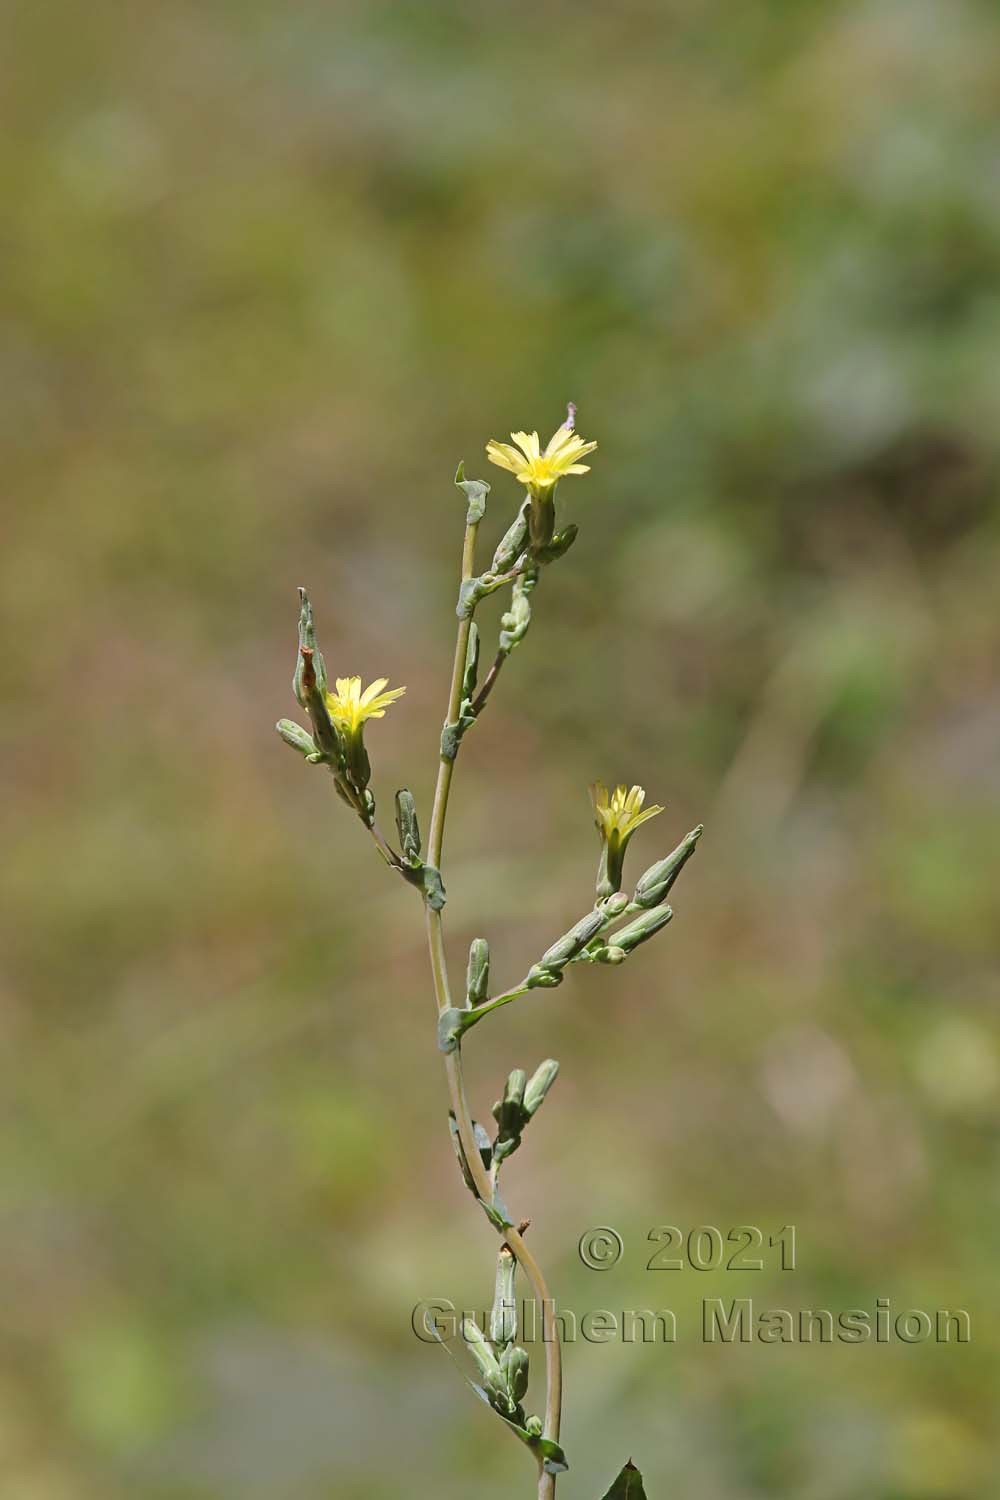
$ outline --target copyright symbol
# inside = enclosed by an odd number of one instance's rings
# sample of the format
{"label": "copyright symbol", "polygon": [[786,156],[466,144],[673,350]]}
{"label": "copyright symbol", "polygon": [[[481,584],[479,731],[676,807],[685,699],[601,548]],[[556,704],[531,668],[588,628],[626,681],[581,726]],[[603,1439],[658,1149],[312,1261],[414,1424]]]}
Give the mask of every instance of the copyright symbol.
{"label": "copyright symbol", "polygon": [[579,1241],[578,1252],[582,1263],[590,1269],[602,1271],[609,1269],[616,1264],[621,1257],[624,1247],[622,1237],[615,1229],[608,1227],[597,1227],[584,1232]]}

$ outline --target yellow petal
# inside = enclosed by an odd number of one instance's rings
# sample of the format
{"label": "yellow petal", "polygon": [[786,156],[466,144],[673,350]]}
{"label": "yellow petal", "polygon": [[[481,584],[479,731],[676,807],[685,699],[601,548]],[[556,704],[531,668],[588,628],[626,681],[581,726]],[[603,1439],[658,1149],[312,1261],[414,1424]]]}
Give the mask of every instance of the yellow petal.
{"label": "yellow petal", "polygon": [[529,461],[537,460],[540,456],[540,448],[538,434],[536,430],[529,434],[521,431],[511,433],[512,441],[522,449]]}
{"label": "yellow petal", "polygon": [[359,701],[362,707],[370,704],[387,685],[388,679],[384,677],[375,679],[364,691],[360,696]]}
{"label": "yellow petal", "polygon": [[546,447],[545,452],[546,456],[553,456],[569,443],[574,440],[579,441],[571,428],[564,425],[556,430]]}
{"label": "yellow petal", "polygon": [[525,460],[522,454],[518,452],[508,444],[491,441],[486,446],[486,453],[491,462],[516,474],[525,467]]}

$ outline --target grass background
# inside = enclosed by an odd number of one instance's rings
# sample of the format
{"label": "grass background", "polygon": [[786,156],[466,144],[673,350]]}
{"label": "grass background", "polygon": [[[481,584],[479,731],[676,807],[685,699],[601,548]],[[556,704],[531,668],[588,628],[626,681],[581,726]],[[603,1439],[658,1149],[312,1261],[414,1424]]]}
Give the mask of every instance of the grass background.
{"label": "grass background", "polygon": [[[708,832],[676,892],[674,926],[620,971],[583,974],[506,1012],[469,1040],[469,1082],[483,1114],[508,1066],[557,1055],[564,1072],[506,1183],[567,1307],[674,1307],[682,1329],[674,1348],[576,1344],[567,1350],[566,1497],[595,1498],[631,1451],[654,1499],[912,1500],[987,1495],[995,1473],[997,1136],[998,524],[1000,194],[996,9],[973,0],[492,4],[13,2],[2,19],[3,344],[2,761],[3,1278],[0,1468],[10,1500],[466,1500],[531,1492],[531,1463],[408,1328],[412,1303],[433,1294],[478,1307],[490,1293],[492,1243],[453,1171],[417,902],[386,875],[327,783],[279,744],[271,725],[289,711],[297,584],[310,585],[330,667],[408,684],[407,696],[369,735],[382,802],[405,781],[427,807],[450,654],[461,507],[450,481],[459,457],[478,475],[486,438],[558,423],[570,397],[599,449],[591,476],[562,487],[581,538],[537,594],[536,622],[461,757],[447,851],[449,942],[457,965],[471,936],[487,932],[502,983],[587,906],[596,851],[585,788],[592,779],[640,781],[668,812],[639,834],[634,873],[702,819]],[[969,1346],[705,1347],[696,1336],[700,1298],[750,1294],[762,1306],[966,1306],[974,1324]],[[664,1223],[798,1225],[799,1269],[751,1276],[646,1272],[649,1227]],[[580,1266],[575,1242],[593,1224],[616,1225],[627,1252],[603,1277]],[[490,535],[505,527],[517,486],[496,470]]]}

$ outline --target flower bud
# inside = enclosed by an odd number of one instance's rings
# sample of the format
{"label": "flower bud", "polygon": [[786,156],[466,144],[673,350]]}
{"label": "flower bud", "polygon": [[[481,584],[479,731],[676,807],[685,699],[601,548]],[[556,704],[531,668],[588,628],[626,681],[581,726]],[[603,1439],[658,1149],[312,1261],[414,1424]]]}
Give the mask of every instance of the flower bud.
{"label": "flower bud", "polygon": [[507,1390],[513,1402],[520,1403],[527,1391],[529,1382],[529,1357],[525,1348],[512,1344],[501,1355],[500,1366],[506,1382]]}
{"label": "flower bud", "polygon": [[555,971],[543,968],[540,964],[535,964],[530,969],[524,982],[527,989],[532,989],[538,987],[556,987],[563,982],[563,975],[561,970]]}
{"label": "flower bud", "polygon": [[421,864],[421,840],[414,799],[410,791],[404,788],[397,791],[395,797],[396,825],[403,857],[409,865],[415,868]]}
{"label": "flower bud", "polygon": [[637,883],[633,899],[636,905],[646,908],[658,906],[664,900],[684,865],[693,853],[703,830],[703,825],[697,825],[669,855],[646,870]]}
{"label": "flower bud", "polygon": [[548,1059],[540,1064],[524,1089],[523,1102],[524,1113],[530,1118],[537,1112],[559,1071],[559,1063],[553,1059]]}
{"label": "flower bud", "polygon": [[527,1079],[525,1069],[513,1069],[508,1076],[503,1096],[493,1107],[492,1113],[498,1125],[501,1136],[515,1136],[519,1134],[523,1124],[523,1100]]}
{"label": "flower bud", "polygon": [[301,646],[300,651],[302,700],[312,724],[313,736],[319,750],[336,765],[342,768],[344,763],[344,748],[339,734],[330,717],[325,693],[320,689],[316,658],[320,654],[311,647]]}
{"label": "flower bud", "polygon": [[560,532],[553,535],[548,544],[535,550],[535,554],[540,562],[551,563],[564,555],[569,549],[577,537],[579,528],[576,524],[571,523]]}
{"label": "flower bud", "polygon": [[299,725],[293,721],[286,719],[280,719],[275,726],[281,738],[289,745],[308,758],[319,757],[320,753],[311,735]]}
{"label": "flower bud", "polygon": [[627,956],[626,952],[620,947],[613,943],[612,944],[599,950],[597,957],[598,961],[605,964],[616,965],[624,962]]}
{"label": "flower bud", "polygon": [[514,564],[524,550],[526,544],[528,527],[527,514],[530,502],[524,502],[515,520],[507,531],[496,549],[491,566],[491,571],[495,573],[506,573]]}
{"label": "flower bud", "polygon": [[467,970],[467,987],[468,1005],[475,1006],[486,1000],[488,994],[490,967],[490,950],[486,939],[476,938],[470,946]]}
{"label": "flower bud", "polygon": [[311,603],[305,588],[299,588],[300,612],[298,628],[298,642],[299,648],[293,681],[293,692],[301,707],[306,707],[305,685],[303,681],[304,661],[302,650],[303,646],[312,653],[312,666],[320,694],[325,694],[327,686],[327,680],[324,660],[317,643],[314,626]]}
{"label": "flower bud", "polygon": [[506,1389],[506,1383],[494,1351],[475,1321],[469,1317],[464,1317],[461,1322],[461,1333],[487,1384],[492,1389]]}
{"label": "flower bud", "polygon": [[540,969],[551,971],[560,969],[583,950],[591,940],[603,927],[605,919],[603,912],[595,910],[589,913],[543,954],[537,965]]}
{"label": "flower bud", "polygon": [[490,1339],[495,1346],[511,1345],[517,1334],[517,1310],[515,1296],[516,1260],[510,1248],[504,1243],[499,1252],[497,1263],[494,1300],[491,1314]]}
{"label": "flower bud", "polygon": [[673,912],[670,906],[658,906],[641,914],[623,929],[613,935],[612,945],[627,954],[636,947],[653,936],[672,919]]}
{"label": "flower bud", "polygon": [[513,1069],[507,1078],[503,1098],[495,1103],[492,1112],[498,1126],[497,1138],[493,1150],[493,1160],[498,1165],[517,1150],[520,1144],[521,1133],[528,1120],[523,1104],[527,1075],[523,1069]]}

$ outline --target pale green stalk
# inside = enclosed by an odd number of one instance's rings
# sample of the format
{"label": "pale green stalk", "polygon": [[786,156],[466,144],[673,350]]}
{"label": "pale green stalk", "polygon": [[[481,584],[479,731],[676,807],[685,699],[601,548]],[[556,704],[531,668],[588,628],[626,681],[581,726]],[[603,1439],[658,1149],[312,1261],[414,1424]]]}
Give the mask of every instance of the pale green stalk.
{"label": "pale green stalk", "polygon": [[[546,1393],[543,1437],[557,1442],[560,1434],[562,1386],[561,1349],[556,1325],[554,1305],[541,1269],[518,1230],[508,1227],[504,1236],[527,1278],[541,1307],[546,1371]],[[474,1138],[472,1121],[465,1095],[460,1047],[444,1057],[451,1105],[467,1163],[479,1197],[490,1205],[493,1199],[492,1185]],[[428,841],[427,863],[440,870],[443,840],[455,760],[440,756]],[[425,915],[431,968],[439,1014],[452,1007],[441,914],[425,902]],[[459,620],[446,723],[454,723],[459,716],[471,620]],[[466,526],[462,562],[462,582],[472,578],[477,522]],[[546,1471],[539,1459],[538,1500],[551,1500],[555,1493],[556,1476]]]}

